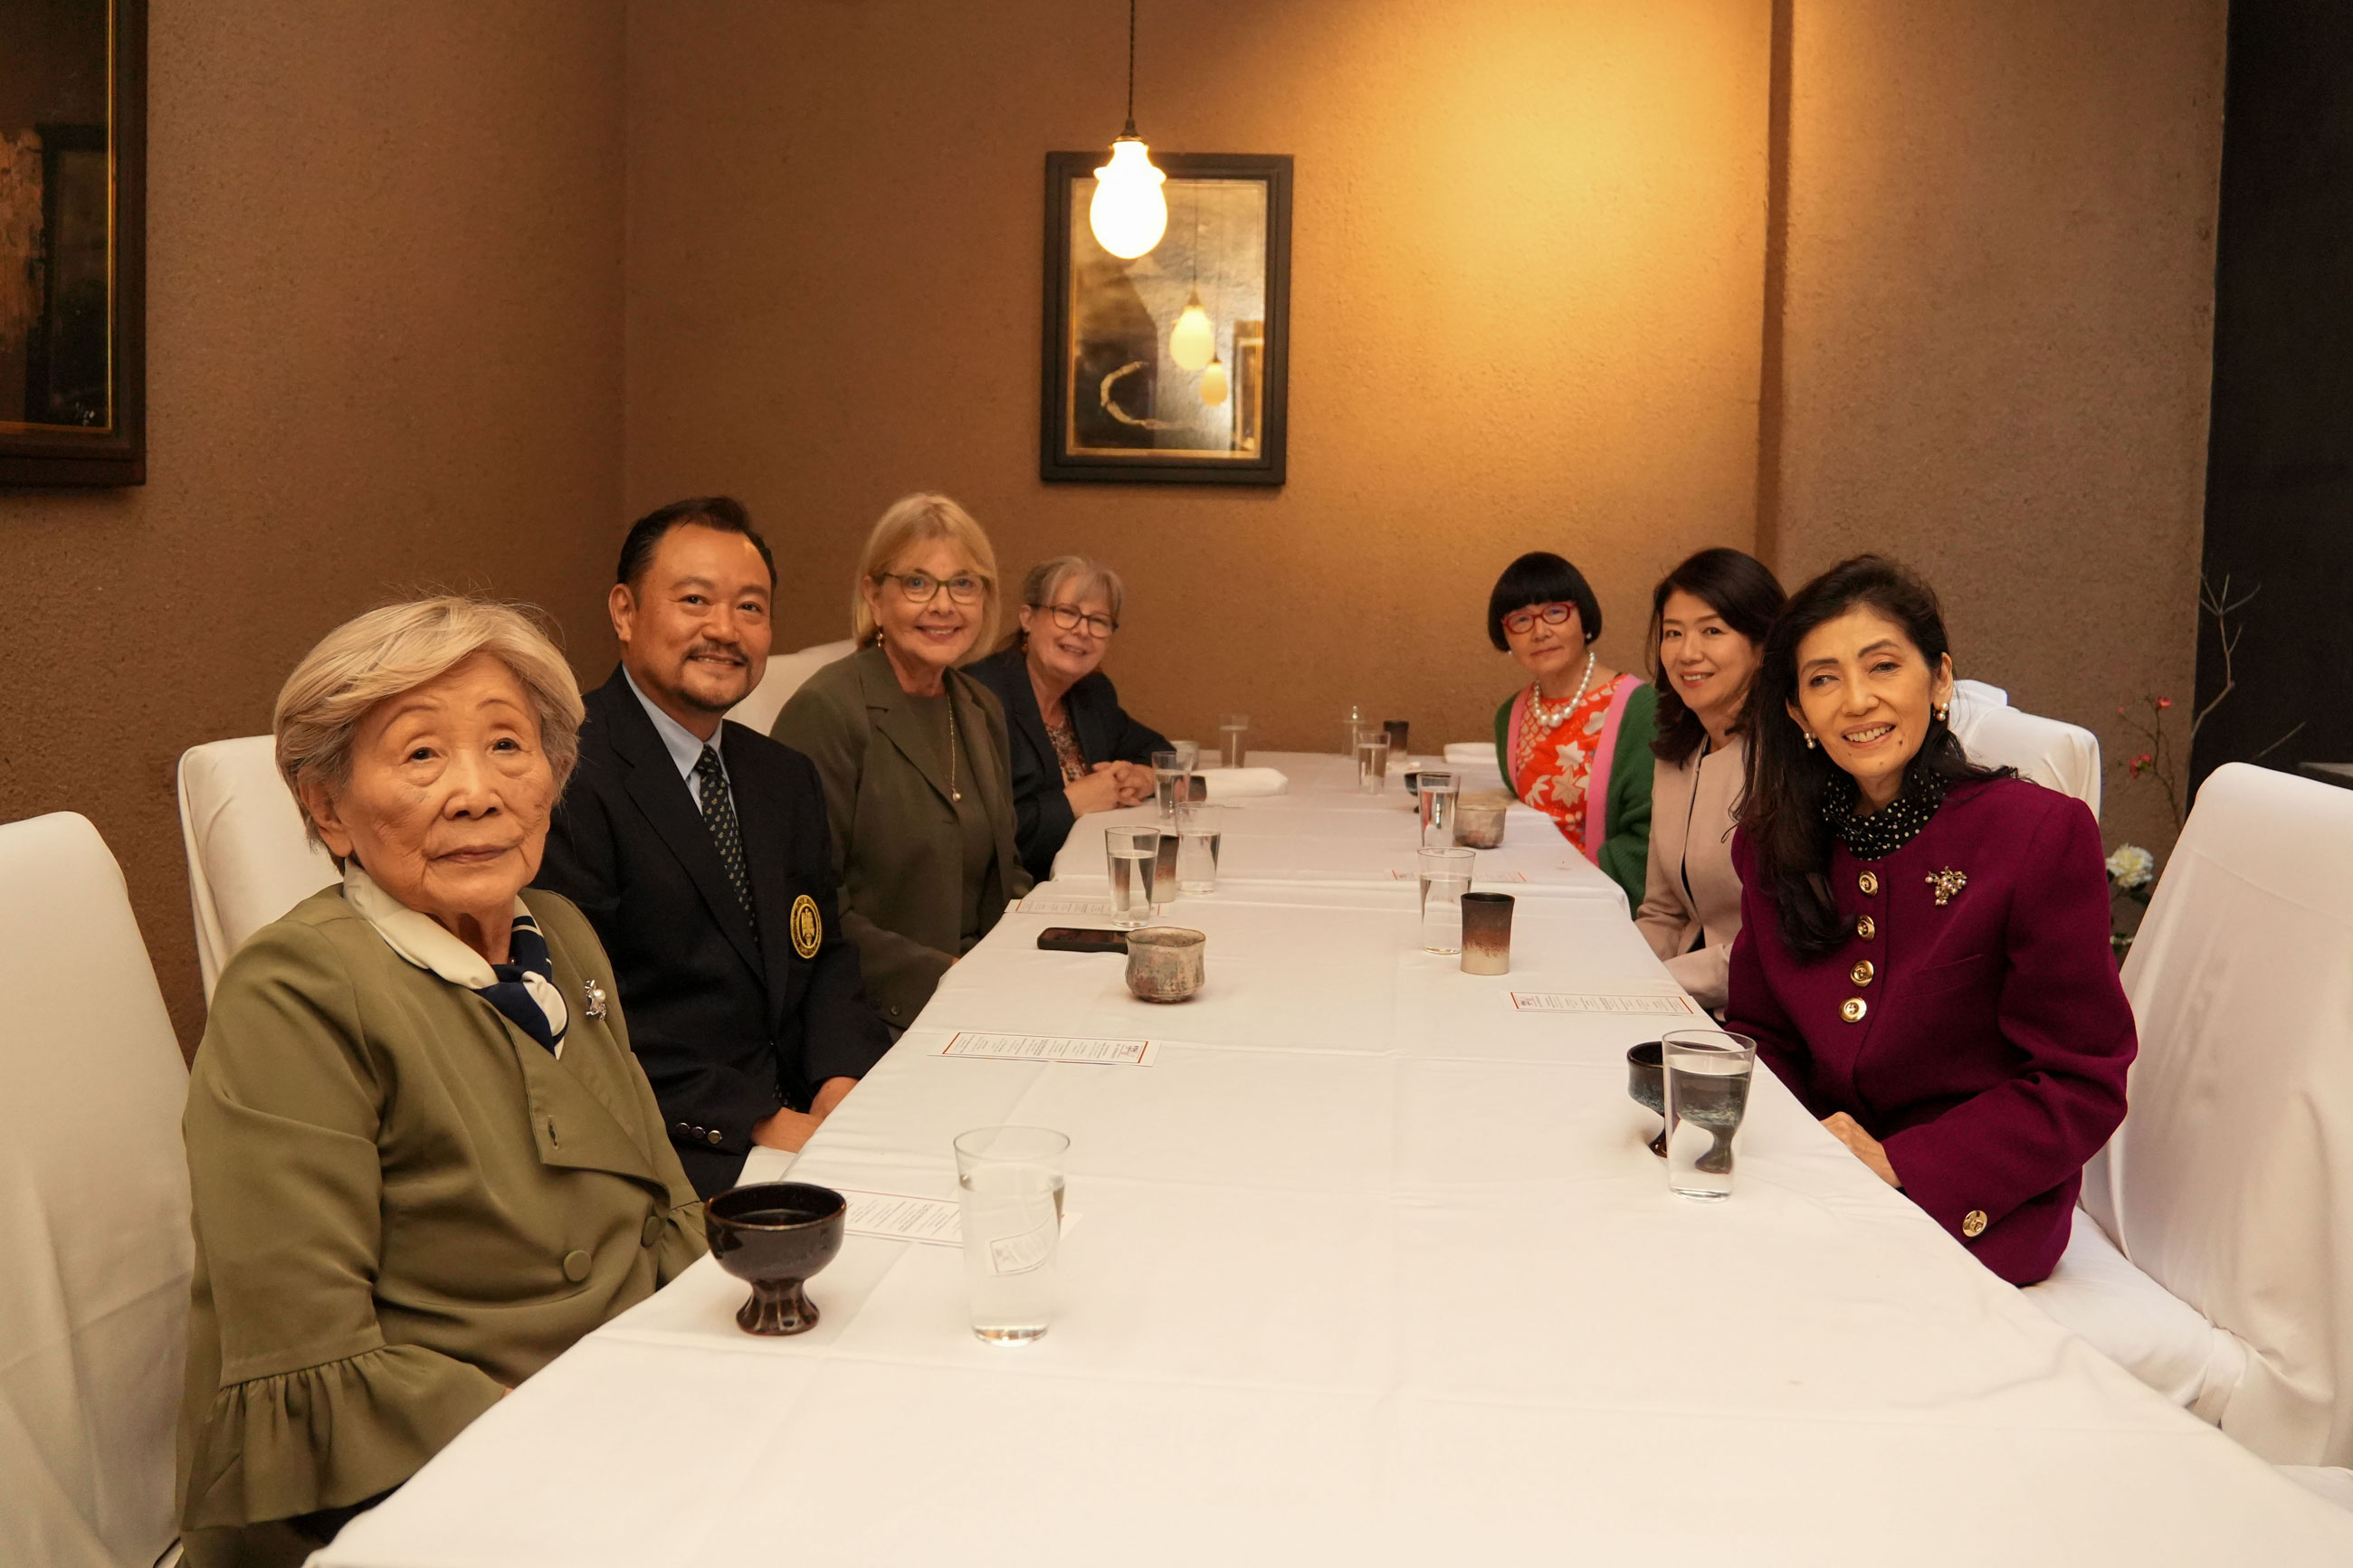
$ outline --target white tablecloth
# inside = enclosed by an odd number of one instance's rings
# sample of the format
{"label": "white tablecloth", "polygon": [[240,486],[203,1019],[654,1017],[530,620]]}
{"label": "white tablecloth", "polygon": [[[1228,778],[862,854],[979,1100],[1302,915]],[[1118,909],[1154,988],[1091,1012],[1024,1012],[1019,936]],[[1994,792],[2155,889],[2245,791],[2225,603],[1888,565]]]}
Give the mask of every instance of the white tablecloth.
{"label": "white tablecloth", "polygon": [[[931,1007],[798,1159],[795,1180],[951,1198],[953,1135],[1002,1121],[1050,1125],[1071,1134],[1061,1315],[1037,1344],[993,1348],[970,1336],[955,1249],[855,1237],[811,1288],[824,1321],[799,1339],[754,1341],[732,1321],[746,1289],[705,1262],[527,1382],[319,1559],[346,1568],[740,1563],[1465,1563],[1640,1560],[1734,1564],[2353,1563],[2353,1521],[2150,1392],[2032,1309],[1824,1134],[1769,1075],[1757,1079],[1731,1202],[1707,1206],[1672,1198],[1645,1142],[1657,1121],[1627,1099],[1623,1051],[1672,1019],[1520,1011],[1514,992],[1680,996],[1609,898],[1529,898],[1516,907],[1514,973],[1487,980],[1417,949],[1414,889],[1366,878],[1240,888],[1170,909],[1209,934],[1206,991],[1174,1008],[1129,999],[1118,957],[1039,952],[1035,934],[1066,914],[1014,912],[945,979]],[[1150,1066],[1047,1065],[939,1056],[958,1029],[1151,1038]]]}
{"label": "white tablecloth", "polygon": [[[1226,803],[1218,878],[1220,889],[1309,886],[1418,886],[1416,853],[1420,842],[1418,814],[1394,764],[1384,794],[1367,796],[1357,790],[1355,762],[1334,753],[1259,753],[1252,760],[1281,769],[1291,780],[1288,794]],[[1482,889],[1535,895],[1565,894],[1625,901],[1623,891],[1575,847],[1543,813],[1515,804],[1508,810],[1502,846],[1478,853],[1473,884]],[[1156,810],[1150,805],[1080,817],[1056,858],[1048,900],[1066,889],[1087,889],[1101,898],[1109,879],[1103,839],[1106,826],[1155,825]],[[1480,779],[1471,770],[1454,769],[1471,789],[1501,787],[1491,766]],[[1181,894],[1166,909],[1176,919]]]}

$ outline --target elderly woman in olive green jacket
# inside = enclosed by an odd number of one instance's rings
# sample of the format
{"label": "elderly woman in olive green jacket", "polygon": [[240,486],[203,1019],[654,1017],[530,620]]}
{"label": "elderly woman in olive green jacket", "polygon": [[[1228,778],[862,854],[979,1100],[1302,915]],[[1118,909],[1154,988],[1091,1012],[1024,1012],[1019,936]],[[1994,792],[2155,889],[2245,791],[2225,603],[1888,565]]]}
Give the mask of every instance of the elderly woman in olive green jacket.
{"label": "elderly woman in olive green jacket", "polygon": [[297,1563],[355,1513],[396,1488],[480,1414],[592,1329],[646,1297],[701,1255],[700,1210],[628,1043],[609,964],[587,921],[562,897],[525,889],[539,867],[553,805],[575,760],[582,703],[565,659],[522,615],[506,606],[447,597],[373,611],[328,635],[279,694],[276,756],[313,837],[333,853],[344,876],[248,940],[224,972],[194,1067],[185,1122],[197,1255],[180,1450],[187,1559],[193,1565]]}
{"label": "elderly woman in olive green jacket", "polygon": [[955,666],[993,636],[1000,612],[994,550],[975,519],[945,496],[919,493],[903,498],[885,511],[870,534],[851,597],[855,653],[816,672],[787,701],[772,728],[773,738],[811,758],[822,779],[841,894],[843,929],[859,949],[868,991],[888,1025],[909,1027],[950,965],[977,942],[1033,882],[1018,856],[1006,719],[996,694]]}

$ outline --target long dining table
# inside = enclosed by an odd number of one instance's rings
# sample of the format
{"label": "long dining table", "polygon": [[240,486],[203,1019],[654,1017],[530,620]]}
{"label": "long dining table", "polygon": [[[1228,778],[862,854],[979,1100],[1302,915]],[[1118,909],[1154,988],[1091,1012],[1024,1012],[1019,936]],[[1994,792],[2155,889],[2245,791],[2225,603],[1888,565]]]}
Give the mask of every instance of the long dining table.
{"label": "long dining table", "polygon": [[[1166,900],[1155,919],[1207,933],[1207,986],[1189,1003],[1155,1007],[1128,994],[1119,957],[1039,950],[1046,926],[1105,923],[1100,829],[1145,811],[1082,818],[1057,871],[947,974],[929,1007],[790,1165],[790,1177],[851,1193],[854,1215],[954,1200],[953,1137],[988,1124],[1043,1124],[1071,1137],[1058,1315],[1042,1339],[1009,1347],[975,1339],[955,1235],[853,1234],[809,1289],[822,1321],[801,1337],[755,1339],[733,1321],[747,1289],[708,1260],[559,1356],[313,1560],[334,1568],[460,1568],[735,1563],[1116,1564],[1641,1562],[1822,1564],[2353,1563],[2353,1521],[2063,1331],[1850,1155],[1760,1068],[1725,1203],[1676,1198],[1648,1144],[1659,1120],[1628,1097],[1625,1050],[1700,1016],[1634,932],[1623,895],[1533,814],[1514,813],[1478,885],[1516,896],[1510,974],[1482,978],[1419,948],[1414,819],[1400,794],[1360,795],[1347,758],[1273,756],[1291,786],[1229,813],[1219,889]],[[971,1054],[974,1039],[1134,1043],[1067,1059]],[[745,1179],[773,1178],[789,1161],[761,1152]]]}

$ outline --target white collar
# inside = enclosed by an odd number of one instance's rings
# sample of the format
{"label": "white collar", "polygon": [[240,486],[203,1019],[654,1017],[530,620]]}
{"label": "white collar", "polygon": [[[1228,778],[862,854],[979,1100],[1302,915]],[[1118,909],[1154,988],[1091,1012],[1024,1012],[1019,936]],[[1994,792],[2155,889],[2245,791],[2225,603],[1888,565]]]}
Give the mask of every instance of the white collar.
{"label": "white collar", "polygon": [[[481,991],[501,982],[491,963],[433,919],[402,903],[376,884],[355,858],[347,858],[343,880],[345,900],[366,920],[391,949],[409,963],[469,990]],[[554,1052],[560,1058],[569,1012],[553,981],[525,970],[524,985],[547,1016],[557,1042]],[[537,923],[519,896],[513,905],[514,917]]]}
{"label": "white collar", "polygon": [[649,698],[624,666],[623,674],[630,690],[650,719],[658,735],[683,778],[691,778],[702,750],[707,745],[720,754],[723,773],[725,766],[723,752],[719,750],[724,729],[715,731],[710,742],[704,742]]}

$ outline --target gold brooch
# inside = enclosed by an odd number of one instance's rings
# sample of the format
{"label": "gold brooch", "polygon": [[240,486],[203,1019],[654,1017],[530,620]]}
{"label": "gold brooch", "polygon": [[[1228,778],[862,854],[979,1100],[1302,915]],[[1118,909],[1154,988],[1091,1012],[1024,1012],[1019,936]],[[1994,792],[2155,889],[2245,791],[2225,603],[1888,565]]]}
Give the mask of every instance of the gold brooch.
{"label": "gold brooch", "polygon": [[1934,891],[1934,901],[1938,908],[1946,907],[1954,897],[1966,887],[1968,879],[1964,873],[1949,868],[1946,868],[1927,875],[1925,879]]}
{"label": "gold brooch", "polygon": [[593,979],[584,981],[584,993],[586,1004],[585,1016],[592,1020],[606,1016],[606,994],[599,984]]}

